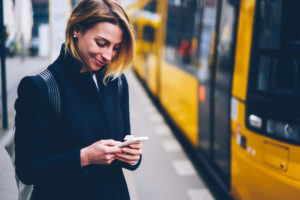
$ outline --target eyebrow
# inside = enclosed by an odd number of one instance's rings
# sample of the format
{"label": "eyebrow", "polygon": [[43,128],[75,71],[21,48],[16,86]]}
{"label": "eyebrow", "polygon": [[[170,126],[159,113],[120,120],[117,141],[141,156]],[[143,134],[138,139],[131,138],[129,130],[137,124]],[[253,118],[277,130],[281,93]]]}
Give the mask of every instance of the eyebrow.
{"label": "eyebrow", "polygon": [[[111,42],[105,38],[104,38],[100,36],[96,36],[96,39],[100,40],[98,39],[103,40],[106,42],[110,44]],[[122,41],[119,43],[115,44],[115,46],[120,45],[121,45]]]}

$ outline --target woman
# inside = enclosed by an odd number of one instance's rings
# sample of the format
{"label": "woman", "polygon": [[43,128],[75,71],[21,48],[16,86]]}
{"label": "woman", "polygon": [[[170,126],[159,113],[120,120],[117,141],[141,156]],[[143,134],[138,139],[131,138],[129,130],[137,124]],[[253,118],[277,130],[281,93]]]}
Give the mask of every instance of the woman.
{"label": "woman", "polygon": [[[48,67],[54,76],[60,90],[61,102],[61,116],[59,120],[53,118],[49,104],[46,85],[40,83],[39,77],[35,76],[25,77],[21,82],[18,89],[18,98],[15,103],[16,115],[15,123],[16,127],[15,137],[16,153],[16,173],[23,183],[34,185],[32,199],[70,200],[77,199],[129,199],[128,189],[122,171],[123,167],[134,171],[139,165],[141,160],[142,144],[138,143],[122,148],[114,147],[130,133],[128,90],[126,78],[122,73],[132,61],[134,52],[134,35],[127,16],[120,4],[114,0],[82,0],[74,9],[68,21],[66,32],[66,40],[56,61]],[[120,96],[117,77],[119,75],[122,81],[122,95]]]}

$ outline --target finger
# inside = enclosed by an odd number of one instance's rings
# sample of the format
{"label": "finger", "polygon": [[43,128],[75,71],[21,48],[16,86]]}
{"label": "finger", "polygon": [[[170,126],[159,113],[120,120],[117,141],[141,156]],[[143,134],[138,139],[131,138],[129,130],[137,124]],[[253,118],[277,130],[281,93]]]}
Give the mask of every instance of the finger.
{"label": "finger", "polygon": [[115,155],[112,159],[105,161],[105,164],[109,165],[110,164],[116,159]]}
{"label": "finger", "polygon": [[105,145],[110,147],[114,147],[122,142],[118,141],[114,141],[113,143],[109,144],[105,144]]}
{"label": "finger", "polygon": [[122,159],[116,159],[125,163],[127,163],[133,165],[137,163],[138,161],[139,160],[135,161],[130,161]]}
{"label": "finger", "polygon": [[124,152],[122,153],[115,154],[116,157],[121,157],[125,159],[130,159],[128,160],[134,159],[131,157],[135,156],[139,156],[137,155],[131,154]]}
{"label": "finger", "polygon": [[142,153],[142,149],[138,149],[126,148],[122,148],[122,152],[126,154],[135,155],[141,155]]}
{"label": "finger", "polygon": [[136,149],[142,149],[143,148],[143,144],[140,142],[139,143],[135,143],[128,146],[131,148]]}
{"label": "finger", "polygon": [[95,161],[95,164],[109,164],[114,161],[117,157],[115,154],[113,155],[108,155],[110,156],[107,155],[105,156],[101,159]]}
{"label": "finger", "polygon": [[132,161],[121,158],[119,158],[117,157],[116,159],[123,162],[130,164],[135,164],[139,161],[138,160],[134,161],[136,160],[132,160]]}
{"label": "finger", "polygon": [[108,162],[110,162],[114,161],[117,157],[115,154],[111,159],[108,160]]}
{"label": "finger", "polygon": [[108,154],[104,156],[104,159],[108,161],[114,159],[115,159],[116,155],[117,154]]}
{"label": "finger", "polygon": [[106,147],[104,151],[105,154],[113,154],[122,153],[122,149],[118,147]]}
{"label": "finger", "polygon": [[116,154],[116,159],[120,159],[118,158],[128,161],[138,161],[140,158],[140,156],[138,155],[122,154]]}

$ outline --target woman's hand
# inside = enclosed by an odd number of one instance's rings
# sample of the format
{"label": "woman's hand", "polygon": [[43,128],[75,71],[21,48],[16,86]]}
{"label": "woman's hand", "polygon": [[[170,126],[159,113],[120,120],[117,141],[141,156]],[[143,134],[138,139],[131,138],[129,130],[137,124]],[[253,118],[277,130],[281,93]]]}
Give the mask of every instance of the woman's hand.
{"label": "woman's hand", "polygon": [[[140,157],[142,154],[142,148],[143,146],[141,142],[138,142],[125,147],[121,148],[122,149],[122,153],[117,153],[116,155],[116,159],[129,164],[133,165],[137,163],[140,158]],[[128,135],[123,139],[126,141],[133,137],[132,135]]]}
{"label": "woman's hand", "polygon": [[80,154],[81,162],[81,166],[83,167],[92,164],[103,164],[108,165],[112,163],[116,158],[116,154],[118,154],[122,153],[122,152],[121,148],[115,147],[114,146],[120,143],[120,142],[113,140],[100,140],[82,149],[81,150]]}

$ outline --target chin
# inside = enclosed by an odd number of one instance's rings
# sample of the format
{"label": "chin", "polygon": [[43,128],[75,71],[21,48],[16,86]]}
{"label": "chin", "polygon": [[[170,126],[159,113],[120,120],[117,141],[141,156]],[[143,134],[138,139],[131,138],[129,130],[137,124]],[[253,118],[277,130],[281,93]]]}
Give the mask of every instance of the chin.
{"label": "chin", "polygon": [[99,71],[97,70],[101,69],[102,66],[95,65],[97,66],[92,66],[91,70],[92,68],[92,71]]}

